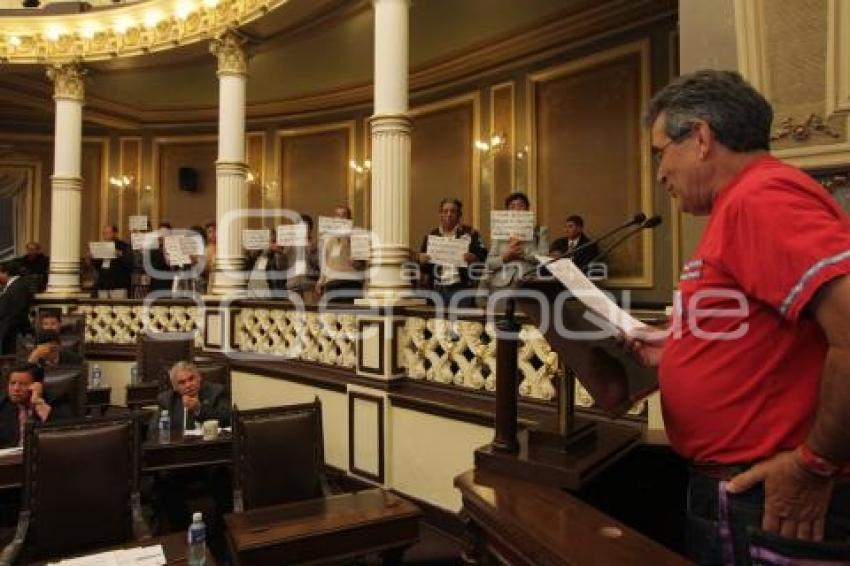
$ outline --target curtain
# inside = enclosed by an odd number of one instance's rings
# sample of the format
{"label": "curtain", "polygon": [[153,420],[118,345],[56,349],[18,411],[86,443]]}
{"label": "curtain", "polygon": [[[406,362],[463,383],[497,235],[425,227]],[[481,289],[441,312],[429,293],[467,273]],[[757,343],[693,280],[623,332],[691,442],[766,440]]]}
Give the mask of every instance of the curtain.
{"label": "curtain", "polygon": [[33,233],[28,223],[32,217],[31,212],[32,204],[31,169],[25,166],[7,165],[0,164],[0,199],[12,199],[14,203],[15,219],[14,243],[15,247],[14,255],[19,255],[23,253],[25,245]]}

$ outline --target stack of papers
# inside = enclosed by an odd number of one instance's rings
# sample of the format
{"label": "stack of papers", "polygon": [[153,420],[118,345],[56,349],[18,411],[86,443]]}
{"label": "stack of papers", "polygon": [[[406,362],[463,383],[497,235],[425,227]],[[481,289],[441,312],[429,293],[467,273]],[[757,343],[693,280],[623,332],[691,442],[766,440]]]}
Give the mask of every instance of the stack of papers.
{"label": "stack of papers", "polygon": [[127,566],[131,565],[140,566],[159,566],[167,564],[161,545],[150,546],[109,551],[71,559],[62,560],[50,564],[65,566]]}
{"label": "stack of papers", "polygon": [[633,335],[636,330],[645,329],[646,325],[622,309],[607,295],[591,282],[571,260],[565,258],[552,262],[550,258],[538,254],[536,258],[541,265],[545,265],[549,272],[589,309],[604,319],[618,330],[628,336]]}

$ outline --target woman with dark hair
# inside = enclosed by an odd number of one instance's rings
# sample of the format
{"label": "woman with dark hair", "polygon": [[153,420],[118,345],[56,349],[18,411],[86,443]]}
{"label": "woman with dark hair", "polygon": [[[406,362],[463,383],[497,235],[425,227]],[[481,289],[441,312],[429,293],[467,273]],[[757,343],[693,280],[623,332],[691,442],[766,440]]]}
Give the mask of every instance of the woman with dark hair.
{"label": "woman with dark hair", "polygon": [[[488,285],[491,290],[512,286],[522,277],[536,268],[537,262],[534,255],[548,255],[548,230],[545,226],[535,225],[532,239],[526,241],[516,238],[511,238],[507,240],[495,240],[487,257]],[[514,192],[505,199],[505,210],[530,211],[530,202],[527,196],[521,192]]]}

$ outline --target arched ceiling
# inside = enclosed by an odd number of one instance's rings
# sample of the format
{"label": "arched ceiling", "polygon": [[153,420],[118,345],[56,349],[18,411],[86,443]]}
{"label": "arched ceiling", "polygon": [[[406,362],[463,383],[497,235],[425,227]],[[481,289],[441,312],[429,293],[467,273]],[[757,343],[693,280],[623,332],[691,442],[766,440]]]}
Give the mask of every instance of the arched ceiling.
{"label": "arched ceiling", "polygon": [[[239,30],[248,38],[251,52],[247,94],[250,116],[276,115],[301,106],[295,102],[312,99],[317,110],[333,104],[343,92],[356,92],[360,100],[369,100],[373,63],[373,12],[369,0],[290,0]],[[214,120],[218,91],[214,57],[209,54],[206,41],[162,52],[90,64],[86,81],[87,119],[120,127],[123,119],[128,128],[151,123]],[[415,0],[411,8],[410,65],[413,73],[445,64],[461,53],[474,60],[477,51],[485,52],[489,46],[516,38],[523,30],[577,13],[595,11],[602,5],[620,7],[653,4],[651,0],[434,0]],[[51,87],[44,76],[44,66],[0,65],[0,107],[0,120],[18,107],[24,112],[52,110]],[[654,0],[659,5],[670,3]]]}

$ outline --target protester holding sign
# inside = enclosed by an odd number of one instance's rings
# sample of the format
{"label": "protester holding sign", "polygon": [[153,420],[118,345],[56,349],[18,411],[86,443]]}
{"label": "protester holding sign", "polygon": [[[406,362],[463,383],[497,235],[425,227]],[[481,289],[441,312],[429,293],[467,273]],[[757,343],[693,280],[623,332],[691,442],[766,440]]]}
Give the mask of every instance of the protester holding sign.
{"label": "protester holding sign", "polygon": [[243,246],[246,250],[246,269],[250,272],[247,285],[248,290],[256,292],[260,295],[280,296],[280,293],[286,289],[286,258],[277,242],[275,232],[266,228],[261,230],[243,230]]}
{"label": "protester holding sign", "polygon": [[303,214],[299,224],[278,226],[278,243],[284,248],[284,254],[286,258],[287,274],[286,289],[301,294],[308,302],[316,299],[316,286],[319,276],[320,270],[317,244],[312,240],[313,221],[311,216]]}
{"label": "protester holding sign", "polygon": [[361,291],[363,286],[365,261],[354,260],[352,248],[353,225],[351,210],[347,205],[335,206],[333,218],[320,217],[321,274],[316,289],[319,293],[340,290]]}
{"label": "protester holding sign", "polygon": [[[470,272],[474,265],[483,263],[487,256],[487,251],[477,230],[460,223],[462,215],[462,204],[460,200],[452,198],[445,198],[440,202],[439,213],[439,226],[431,230],[423,240],[418,258],[425,272],[429,284],[442,298],[446,306],[450,305],[453,296],[463,290],[474,288],[475,282]],[[429,239],[431,242],[430,252],[434,252],[438,246],[441,250],[452,247],[452,243],[446,244],[445,239],[455,239],[464,241],[465,252],[454,260],[435,262],[429,253]],[[462,301],[458,306],[472,306],[471,298]],[[432,236],[440,239],[433,241]]]}
{"label": "protester holding sign", "polygon": [[524,193],[516,192],[509,195],[504,202],[506,210],[526,213],[513,215],[512,230],[505,232],[503,223],[496,221],[491,222],[493,229],[493,242],[487,261],[488,278],[487,285],[491,290],[508,287],[515,283],[518,279],[536,268],[535,254],[548,255],[547,227],[535,225],[528,198]]}
{"label": "protester holding sign", "polygon": [[[116,225],[108,225],[103,227],[102,234],[103,242],[91,242],[86,259],[96,270],[97,274],[95,287],[99,298],[128,299],[134,262],[132,250],[129,244],[118,239],[118,231]],[[105,244],[111,242],[114,249],[111,257],[107,257]]]}

